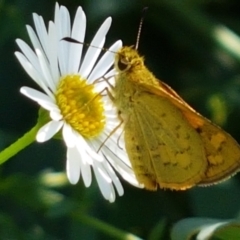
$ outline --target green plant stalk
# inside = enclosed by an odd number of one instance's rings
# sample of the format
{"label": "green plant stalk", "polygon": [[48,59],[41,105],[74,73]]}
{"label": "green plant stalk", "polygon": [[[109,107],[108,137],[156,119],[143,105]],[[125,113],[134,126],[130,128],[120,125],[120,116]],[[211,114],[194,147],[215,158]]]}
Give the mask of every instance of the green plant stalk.
{"label": "green plant stalk", "polygon": [[40,108],[38,112],[38,117],[36,125],[32,128],[20,138],[15,142],[8,147],[4,149],[4,150],[0,152],[0,164],[2,164],[8,160],[26,147],[35,141],[36,135],[39,129],[44,125],[50,120],[48,111],[42,108]]}
{"label": "green plant stalk", "polygon": [[0,152],[0,164],[2,164],[8,160],[22,150],[33,142],[35,141],[36,135],[41,126],[40,125],[38,122],[37,124],[20,138],[15,142],[11,144],[11,145]]}
{"label": "green plant stalk", "polygon": [[36,135],[41,126],[37,123],[37,124],[20,138],[15,142],[11,144],[11,145],[0,152],[0,164],[2,164],[8,160],[22,150],[33,142],[35,141]]}

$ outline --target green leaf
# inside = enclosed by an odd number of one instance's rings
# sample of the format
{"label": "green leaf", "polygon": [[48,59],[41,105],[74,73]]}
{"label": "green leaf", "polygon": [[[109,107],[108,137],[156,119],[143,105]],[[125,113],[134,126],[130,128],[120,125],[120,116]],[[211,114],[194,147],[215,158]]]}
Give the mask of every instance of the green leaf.
{"label": "green leaf", "polygon": [[[189,218],[180,221],[173,227],[171,235],[171,239],[174,240],[189,240],[187,239],[208,240],[210,239],[215,240],[229,240],[240,239],[240,220],[236,219],[230,220],[223,220],[204,218]],[[196,235],[195,239],[193,237]]]}

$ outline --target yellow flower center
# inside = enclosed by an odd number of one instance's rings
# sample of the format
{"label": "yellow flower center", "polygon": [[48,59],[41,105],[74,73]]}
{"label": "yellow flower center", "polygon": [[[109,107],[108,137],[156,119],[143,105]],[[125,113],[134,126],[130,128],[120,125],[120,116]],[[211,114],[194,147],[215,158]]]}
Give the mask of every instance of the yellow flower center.
{"label": "yellow flower center", "polygon": [[101,133],[105,125],[105,118],[102,97],[99,93],[94,92],[94,85],[90,84],[87,84],[86,80],[81,78],[79,75],[68,75],[60,81],[56,94],[56,100],[62,115],[65,120],[72,128],[78,132],[83,136],[87,138],[92,138],[96,136]]}

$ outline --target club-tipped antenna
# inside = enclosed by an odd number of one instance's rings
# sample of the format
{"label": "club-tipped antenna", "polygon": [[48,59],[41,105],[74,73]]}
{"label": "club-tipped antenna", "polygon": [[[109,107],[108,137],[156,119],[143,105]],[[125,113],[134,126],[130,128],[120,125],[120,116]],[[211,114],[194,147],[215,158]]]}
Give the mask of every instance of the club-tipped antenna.
{"label": "club-tipped antenna", "polygon": [[138,49],[140,37],[141,32],[143,23],[146,13],[146,12],[148,9],[148,7],[144,7],[142,11],[142,14],[139,25],[137,36],[135,47],[136,51]]}

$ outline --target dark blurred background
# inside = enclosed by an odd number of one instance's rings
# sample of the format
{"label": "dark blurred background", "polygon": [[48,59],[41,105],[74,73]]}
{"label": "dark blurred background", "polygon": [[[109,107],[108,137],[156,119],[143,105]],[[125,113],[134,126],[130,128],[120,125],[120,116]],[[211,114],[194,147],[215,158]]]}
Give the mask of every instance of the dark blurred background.
{"label": "dark blurred background", "polygon": [[[121,230],[135,234],[144,239],[150,239],[153,231],[159,230],[159,239],[169,239],[169,233],[174,223],[186,217],[238,218],[240,203],[240,175],[235,176],[226,182],[218,185],[204,188],[197,187],[187,191],[180,192],[165,190],[154,192],[136,189],[123,182],[125,191],[124,196],[117,198],[115,203],[111,204],[104,200],[94,180],[90,188],[86,190],[81,180],[76,186],[71,186],[65,178],[65,147],[61,141],[52,140],[43,144],[34,143],[1,166],[0,171],[0,239],[70,239],[116,239],[98,230],[87,216],[101,220]],[[120,0],[85,0],[79,1],[70,0],[58,2],[67,7],[73,17],[78,6],[82,5],[87,17],[87,32],[86,43],[90,41],[97,29],[106,17],[113,16],[113,23],[108,35],[106,46],[119,39],[123,40],[124,45],[135,45],[141,11],[144,7],[149,6],[144,22],[138,51],[145,56],[147,66],[157,77],[171,86],[192,106],[199,112],[221,126],[240,142],[240,1],[234,0],[184,0],[180,1],[174,0]],[[2,150],[34,126],[37,118],[38,106],[20,94],[19,89],[25,85],[35,87],[33,81],[29,78],[15,58],[14,51],[18,50],[14,39],[20,38],[30,43],[25,26],[27,24],[33,26],[32,11],[42,15],[46,22],[53,19],[55,2],[51,0],[34,1],[28,0],[0,0],[0,110],[0,145]]]}

